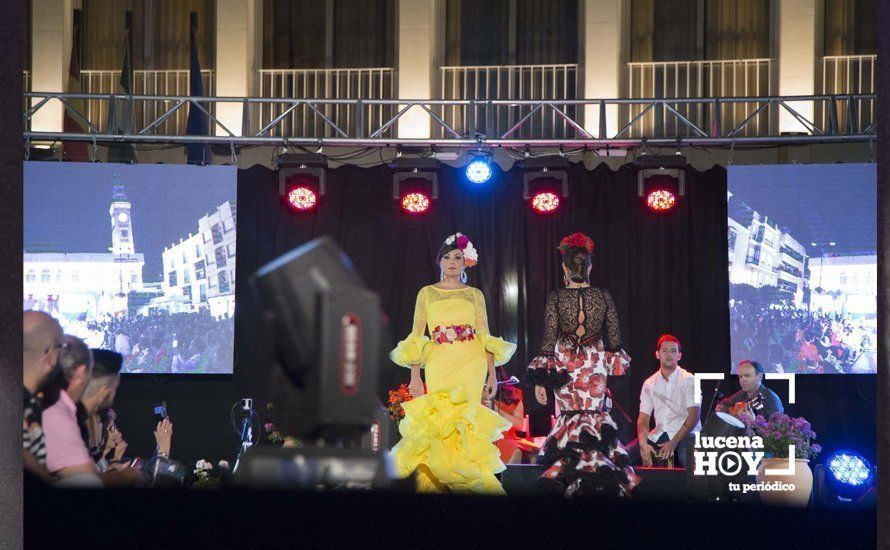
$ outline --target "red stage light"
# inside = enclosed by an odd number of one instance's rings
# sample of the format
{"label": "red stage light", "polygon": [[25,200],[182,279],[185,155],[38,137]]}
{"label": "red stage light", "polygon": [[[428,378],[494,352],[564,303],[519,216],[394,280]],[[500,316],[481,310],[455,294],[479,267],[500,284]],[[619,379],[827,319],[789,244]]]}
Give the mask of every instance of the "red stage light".
{"label": "red stage light", "polygon": [[654,212],[661,213],[668,212],[673,209],[677,201],[676,197],[672,192],[662,189],[650,191],[646,198],[646,203],[649,209]]}
{"label": "red stage light", "polygon": [[405,213],[413,215],[420,215],[429,211],[431,202],[428,196],[421,192],[410,192],[402,195],[400,202],[401,208]]}
{"label": "red stage light", "polygon": [[559,207],[560,199],[558,195],[549,191],[543,191],[534,194],[531,198],[531,206],[534,211],[540,214],[549,214],[555,211]]}
{"label": "red stage light", "polygon": [[315,191],[306,186],[300,185],[290,190],[287,195],[287,201],[290,207],[298,211],[304,212],[311,210],[317,206],[318,202],[318,197]]}

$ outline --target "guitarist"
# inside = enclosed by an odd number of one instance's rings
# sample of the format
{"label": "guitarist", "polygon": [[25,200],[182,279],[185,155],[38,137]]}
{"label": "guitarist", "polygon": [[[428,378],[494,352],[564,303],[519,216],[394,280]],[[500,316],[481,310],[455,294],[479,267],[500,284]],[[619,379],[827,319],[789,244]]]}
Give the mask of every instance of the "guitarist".
{"label": "guitarist", "polygon": [[781,400],[772,390],[763,385],[764,371],[760,363],[752,360],[744,360],[739,363],[737,370],[739,383],[741,389],[718,403],[716,410],[723,412],[728,412],[738,417],[752,422],[755,416],[762,416],[766,418],[777,412],[784,412]]}

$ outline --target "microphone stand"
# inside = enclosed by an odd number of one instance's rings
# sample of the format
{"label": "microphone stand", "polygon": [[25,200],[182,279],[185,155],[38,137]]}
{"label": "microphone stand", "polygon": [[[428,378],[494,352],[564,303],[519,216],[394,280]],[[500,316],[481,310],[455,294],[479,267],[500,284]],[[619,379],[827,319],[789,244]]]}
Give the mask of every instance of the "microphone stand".
{"label": "microphone stand", "polygon": [[709,419],[715,408],[717,398],[720,397],[721,398],[725,397],[723,393],[718,389],[723,381],[718,381],[715,385],[710,404],[707,410],[707,414],[702,424],[703,427]]}
{"label": "microphone stand", "polygon": [[240,459],[245,451],[252,446],[252,421],[254,413],[251,409],[250,414],[245,416],[242,420],[240,447],[232,472],[233,476],[237,471],[240,463]]}

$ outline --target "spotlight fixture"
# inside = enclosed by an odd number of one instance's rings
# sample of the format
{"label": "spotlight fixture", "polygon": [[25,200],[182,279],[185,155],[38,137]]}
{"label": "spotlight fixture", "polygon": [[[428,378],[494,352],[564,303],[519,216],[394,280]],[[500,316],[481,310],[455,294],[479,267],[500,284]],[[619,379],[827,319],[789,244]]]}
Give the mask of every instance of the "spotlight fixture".
{"label": "spotlight fixture", "polygon": [[550,214],[556,211],[562,202],[569,196],[567,172],[569,165],[568,159],[561,155],[551,155],[540,157],[529,157],[522,161],[523,177],[523,200],[530,200],[530,206],[537,214]]}
{"label": "spotlight fixture", "polygon": [[438,178],[437,173],[440,163],[434,158],[410,158],[398,157],[388,166],[393,170],[392,195],[394,200],[398,201],[401,208],[408,215],[422,215],[429,211],[434,200],[438,199]]}
{"label": "spotlight fixture", "polygon": [[825,462],[826,475],[825,479],[826,483],[836,494],[839,500],[849,502],[859,499],[869,491],[874,483],[874,468],[858,453],[844,450],[833,453]]}
{"label": "spotlight fixture", "polygon": [[558,208],[560,203],[560,199],[558,195],[549,191],[537,191],[531,198],[531,208],[536,212],[540,214],[549,214],[555,212]]}
{"label": "spotlight fixture", "polygon": [[327,159],[321,154],[283,154],[273,158],[273,165],[278,172],[279,194],[287,206],[296,212],[308,212],[317,208],[321,197],[325,195],[326,186],[325,178],[327,166]]}
{"label": "spotlight fixture", "polygon": [[401,194],[400,205],[404,212],[410,215],[422,215],[429,211],[431,203],[430,198],[424,193],[420,191],[414,191]]}
{"label": "spotlight fixture", "polygon": [[475,184],[483,184],[490,180],[493,172],[492,169],[490,156],[483,153],[471,153],[469,155],[470,160],[465,169],[466,179]]}
{"label": "spotlight fixture", "polygon": [[685,175],[687,166],[686,157],[678,153],[674,155],[653,155],[643,154],[634,161],[633,168],[636,172],[639,197],[644,198],[646,205],[652,212],[662,214],[672,212],[679,202],[679,198],[685,196]]}

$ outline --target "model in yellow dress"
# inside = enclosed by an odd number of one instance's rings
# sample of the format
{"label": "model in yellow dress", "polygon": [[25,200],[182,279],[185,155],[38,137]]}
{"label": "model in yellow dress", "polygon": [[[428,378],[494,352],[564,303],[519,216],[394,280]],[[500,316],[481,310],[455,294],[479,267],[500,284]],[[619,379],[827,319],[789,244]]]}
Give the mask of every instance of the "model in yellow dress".
{"label": "model in yellow dress", "polygon": [[[403,404],[405,416],[398,427],[402,438],[392,452],[399,476],[407,476],[417,471],[417,490],[427,492],[455,492],[504,493],[495,475],[505,469],[495,443],[511,425],[499,415],[482,405],[483,389],[489,398],[494,395],[496,380],[493,367],[507,363],[517,347],[489,333],[484,298],[479,290],[465,285],[464,269],[477,263],[476,251],[465,237],[459,233],[447,239],[439,254],[442,280],[439,284],[423,287],[418,294],[412,333],[389,354],[397,365],[412,369],[411,391],[415,398]],[[425,371],[426,395],[420,378],[420,368]]]}

